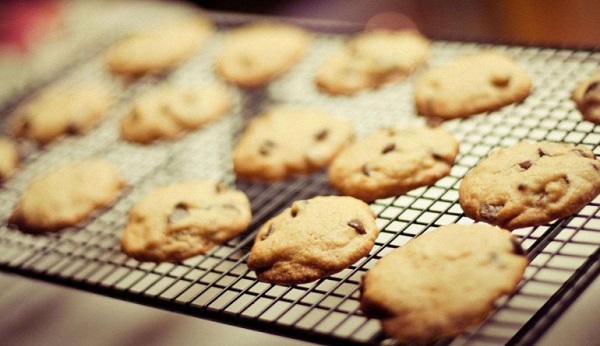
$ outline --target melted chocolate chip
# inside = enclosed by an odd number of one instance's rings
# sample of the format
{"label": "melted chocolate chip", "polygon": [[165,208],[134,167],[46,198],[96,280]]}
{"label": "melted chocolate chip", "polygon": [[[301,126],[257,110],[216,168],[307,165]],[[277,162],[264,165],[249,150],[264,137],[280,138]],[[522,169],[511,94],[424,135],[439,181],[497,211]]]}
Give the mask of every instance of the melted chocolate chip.
{"label": "melted chocolate chip", "polygon": [[538,147],[538,153],[540,157],[546,156],[550,156],[549,153],[547,153],[544,149],[540,147],[539,149]]}
{"label": "melted chocolate chip", "polygon": [[390,152],[394,150],[395,150],[396,146],[394,143],[390,143],[383,148],[382,153],[383,154],[389,153]]}
{"label": "melted chocolate chip", "polygon": [[435,160],[440,161],[445,161],[445,157],[440,154],[434,151],[430,151],[429,153]]}
{"label": "melted chocolate chip", "polygon": [[530,168],[532,165],[531,161],[526,161],[519,163],[519,165],[522,169],[526,170]]}
{"label": "melted chocolate chip", "polygon": [[511,79],[511,76],[509,75],[498,75],[492,77],[491,82],[495,87],[506,87],[509,83]]}
{"label": "melted chocolate chip", "polygon": [[371,170],[371,169],[368,163],[367,163],[363,165],[362,170],[361,170],[364,175],[368,177],[370,176]]}
{"label": "melted chocolate chip", "polygon": [[511,237],[511,239],[513,247],[513,253],[517,255],[521,255],[524,256],[526,255],[526,251],[523,248],[520,241],[513,237]]}
{"label": "melted chocolate chip", "polygon": [[359,220],[358,219],[354,219],[348,222],[348,226],[349,226],[354,229],[360,234],[366,234],[366,230],[363,223]]}
{"label": "melted chocolate chip", "polygon": [[274,225],[275,224],[271,223],[266,233],[261,236],[260,240],[263,241],[266,239],[273,233],[274,229]]}
{"label": "melted chocolate chip", "polygon": [[315,135],[315,139],[318,141],[322,141],[326,139],[329,133],[328,129],[323,129]]}
{"label": "melted chocolate chip", "polygon": [[292,217],[296,217],[298,214],[300,208],[299,208],[298,204],[294,203],[291,208],[290,212]]}
{"label": "melted chocolate chip", "polygon": [[178,203],[173,209],[168,216],[167,223],[172,224],[182,220],[183,219],[188,216],[188,207],[183,203]]}
{"label": "melted chocolate chip", "polygon": [[584,93],[584,95],[586,95],[592,92],[597,88],[600,83],[600,81],[595,81],[591,83],[590,83],[586,89]]}
{"label": "melted chocolate chip", "polygon": [[77,125],[73,123],[71,123],[67,126],[66,131],[66,133],[70,135],[76,135],[81,133],[81,131]]}
{"label": "melted chocolate chip", "polygon": [[497,218],[496,217],[500,211],[503,207],[503,205],[493,205],[485,203],[483,203],[480,208],[479,212],[482,219],[486,221],[493,221]]}
{"label": "melted chocolate chip", "polygon": [[264,142],[259,149],[259,153],[264,156],[266,156],[270,154],[272,150],[275,146],[275,143],[269,140],[268,140]]}
{"label": "melted chocolate chip", "polygon": [[565,175],[561,177],[566,183],[566,184],[570,184],[570,180],[569,180],[567,175]]}

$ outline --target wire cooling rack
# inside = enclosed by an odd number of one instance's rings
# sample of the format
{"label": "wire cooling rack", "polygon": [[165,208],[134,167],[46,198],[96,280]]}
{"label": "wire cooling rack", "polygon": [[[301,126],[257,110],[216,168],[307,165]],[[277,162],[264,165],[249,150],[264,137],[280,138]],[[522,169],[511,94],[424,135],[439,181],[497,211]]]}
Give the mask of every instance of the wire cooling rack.
{"label": "wire cooling rack", "polygon": [[[193,85],[218,80],[212,69],[227,27],[256,18],[213,15],[220,29],[202,51],[167,76],[149,77],[126,83],[106,72],[102,58],[103,44],[90,45],[83,58],[68,63],[54,75],[14,96],[2,109],[3,126],[12,111],[38,90],[56,82],[83,83],[96,79],[109,83],[121,97],[103,122],[86,135],[64,138],[43,148],[20,142],[24,160],[19,173],[4,184],[0,191],[0,269],[97,293],[191,315],[315,342],[338,344],[389,344],[376,321],[362,316],[358,301],[358,286],[362,275],[381,257],[428,229],[451,223],[471,223],[458,204],[458,187],[463,176],[490,152],[522,140],[563,142],[588,146],[599,156],[600,128],[582,120],[569,98],[575,84],[597,68],[600,58],[598,52],[460,42],[434,41],[428,64],[403,82],[348,97],[332,97],[319,92],[315,87],[312,78],[321,61],[347,37],[350,28],[320,24],[308,27],[318,31],[307,56],[291,71],[265,88],[245,91],[230,87],[234,108],[224,117],[179,140],[144,146],[124,142],[119,136],[118,122],[139,93],[167,82],[183,85]],[[532,94],[521,104],[508,106],[498,111],[441,124],[460,141],[460,153],[450,174],[432,186],[419,188],[399,197],[378,200],[372,203],[381,232],[370,254],[345,270],[312,283],[289,287],[260,283],[245,263],[259,225],[296,200],[334,193],[323,172],[272,184],[235,181],[231,167],[231,150],[246,121],[272,104],[308,105],[324,109],[353,122],[358,137],[391,125],[424,122],[415,113],[413,102],[413,81],[424,69],[441,64],[460,54],[487,48],[507,52],[532,74],[534,86]],[[537,339],[600,273],[600,200],[596,199],[573,216],[543,226],[515,230],[528,254],[530,264],[515,294],[497,301],[497,308],[481,325],[458,337],[439,344],[527,344]],[[121,254],[118,242],[126,225],[128,209],[147,192],[158,186],[192,178],[209,178],[222,180],[245,191],[251,200],[254,218],[246,232],[203,255],[178,263],[140,263]],[[113,206],[97,213],[83,224],[55,234],[31,235],[6,226],[6,221],[19,197],[33,179],[56,165],[93,156],[107,157],[120,168],[130,186]]]}

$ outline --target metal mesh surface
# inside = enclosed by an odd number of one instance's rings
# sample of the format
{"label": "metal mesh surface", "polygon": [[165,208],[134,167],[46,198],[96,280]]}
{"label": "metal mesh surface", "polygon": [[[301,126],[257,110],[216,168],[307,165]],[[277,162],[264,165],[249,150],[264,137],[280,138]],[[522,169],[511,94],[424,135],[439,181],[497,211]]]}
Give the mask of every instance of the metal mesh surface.
{"label": "metal mesh surface", "polygon": [[[6,182],[0,190],[0,268],[9,271],[119,298],[206,318],[316,342],[370,344],[389,343],[381,333],[378,321],[364,318],[358,307],[358,285],[362,275],[381,257],[428,229],[451,223],[473,223],[463,215],[458,202],[458,187],[463,176],[490,152],[522,140],[563,142],[588,146],[599,156],[600,128],[582,120],[569,98],[574,85],[598,67],[600,53],[530,47],[435,41],[428,66],[440,65],[458,54],[489,47],[508,53],[531,73],[534,85],[533,93],[521,104],[508,106],[498,111],[441,124],[460,141],[460,153],[450,174],[430,187],[419,188],[399,197],[380,200],[372,203],[381,232],[371,253],[347,269],[312,283],[289,287],[260,283],[245,262],[258,227],[265,221],[296,200],[334,193],[324,172],[272,184],[236,182],[231,170],[231,150],[246,121],[272,104],[308,105],[321,108],[353,122],[359,138],[380,128],[396,124],[423,123],[422,119],[414,115],[413,82],[424,68],[403,82],[348,97],[332,97],[319,92],[313,82],[314,72],[324,57],[343,42],[344,33],[320,32],[307,55],[293,70],[264,89],[246,91],[230,88],[235,106],[226,116],[176,141],[142,146],[120,140],[118,122],[140,92],[166,82],[184,85],[202,84],[218,79],[212,69],[228,23],[227,17],[215,16],[222,25],[205,49],[167,76],[143,78],[128,84],[109,74],[104,67],[101,50],[95,47],[90,57],[69,65],[48,82],[87,83],[91,78],[110,82],[120,97],[103,122],[86,135],[65,138],[41,149],[22,143],[26,156],[18,174]],[[596,199],[573,216],[547,225],[513,231],[522,241],[531,262],[516,293],[498,301],[498,308],[478,327],[446,343],[525,344],[537,338],[598,274],[600,250],[600,199]],[[121,254],[119,241],[126,224],[128,210],[148,191],[166,184],[192,178],[213,178],[237,185],[251,200],[254,218],[246,232],[209,252],[177,264],[140,263]],[[32,235],[6,226],[6,221],[19,197],[33,179],[56,165],[93,156],[107,157],[119,167],[130,186],[114,205],[97,213],[82,225],[54,234]],[[4,119],[31,94],[45,87],[41,84],[16,97],[3,108]]]}

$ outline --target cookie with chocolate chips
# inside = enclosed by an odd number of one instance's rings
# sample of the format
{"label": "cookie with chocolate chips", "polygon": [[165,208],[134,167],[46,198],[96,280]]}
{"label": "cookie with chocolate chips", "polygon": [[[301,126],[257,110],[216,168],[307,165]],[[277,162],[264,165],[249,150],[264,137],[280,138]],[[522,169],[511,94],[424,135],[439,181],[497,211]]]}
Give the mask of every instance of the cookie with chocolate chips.
{"label": "cookie with chocolate chips", "polygon": [[237,176],[244,179],[271,181],[282,180],[300,174],[309,174],[322,169],[330,163],[333,158],[346,144],[352,137],[354,132],[350,122],[342,118],[335,117],[324,111],[316,109],[303,107],[288,107],[280,106],[272,108],[256,118],[252,120],[242,135],[233,153],[234,169]]}
{"label": "cookie with chocolate chips", "polygon": [[582,146],[574,146],[564,143],[542,142],[538,143],[521,142],[513,146],[498,150],[475,166],[462,180],[459,190],[459,202],[465,214],[472,219],[489,223],[508,229],[542,225],[553,220],[570,216],[594,199],[600,192],[600,163],[589,148]]}
{"label": "cookie with chocolate chips", "polygon": [[24,231],[37,233],[58,231],[64,228],[74,226],[92,216],[97,210],[107,207],[115,201],[121,191],[126,185],[125,181],[121,178],[118,169],[109,161],[102,159],[90,159],[82,161],[70,163],[49,172],[33,181],[27,188],[16,206],[8,222],[14,224]]}
{"label": "cookie with chocolate chips", "polygon": [[296,201],[289,207],[268,221],[260,228],[247,261],[248,267],[256,272],[257,277],[260,281],[282,285],[293,285],[311,282],[338,272],[348,267],[369,253],[380,231],[375,222],[376,216],[367,204],[355,198],[340,196],[319,196],[306,200]]}
{"label": "cookie with chocolate chips", "polygon": [[334,160],[329,168],[328,174],[331,185],[343,194],[359,198],[368,202],[377,199],[400,195],[418,187],[432,185],[438,180],[448,175],[458,153],[459,143],[451,134],[440,128],[411,126],[406,128],[398,127],[381,130],[358,141],[345,148]]}
{"label": "cookie with chocolate chips", "polygon": [[363,277],[361,284],[360,307],[366,316],[380,320],[383,332],[400,343],[429,344],[441,339],[454,336],[482,322],[493,309],[495,301],[502,296],[513,292],[522,278],[528,262],[518,240],[505,230],[481,223],[469,225],[453,224],[439,227],[412,240],[381,258]]}
{"label": "cookie with chocolate chips", "polygon": [[584,81],[579,84],[574,90],[572,95],[572,99],[576,104],[577,109],[582,113],[584,119],[586,120],[600,125],[600,72],[596,72]]}
{"label": "cookie with chocolate chips", "polygon": [[147,144],[157,140],[171,140],[179,138],[186,133],[197,129],[224,114],[230,107],[230,96],[226,88],[218,84],[188,87],[172,85],[166,85],[159,88],[150,90],[137,99],[131,109],[121,120],[121,136],[128,141],[143,144]]}
{"label": "cookie with chocolate chips", "polygon": [[18,138],[33,140],[39,144],[44,145],[63,135],[74,135],[83,134],[98,124],[112,105],[115,98],[108,86],[100,83],[90,83],[85,85],[72,85],[60,84],[41,91],[24,104],[17,108],[11,119],[11,129],[12,135]]}
{"label": "cookie with chocolate chips", "polygon": [[401,80],[413,72],[417,67],[423,63],[429,51],[429,40],[414,30],[383,30],[379,29],[361,33],[352,38],[328,58],[324,62],[317,72],[315,79],[316,84],[324,91],[331,94],[352,94],[362,90],[375,88],[387,83]]}
{"label": "cookie with chocolate chips", "polygon": [[415,85],[415,102],[419,114],[429,118],[445,120],[473,115],[498,109],[509,104],[521,102],[529,95],[531,88],[531,79],[528,73],[511,58],[501,53],[490,51],[483,51],[462,56],[445,65],[435,67],[424,73]]}
{"label": "cookie with chocolate chips", "polygon": [[286,72],[299,61],[306,51],[312,39],[312,35],[304,29],[294,25],[272,22],[262,22],[244,25],[233,29],[226,33],[224,44],[221,54],[217,59],[216,66],[217,73],[227,81],[246,88],[262,86]]}
{"label": "cookie with chocolate chips", "polygon": [[129,220],[121,240],[122,251],[129,256],[140,261],[161,262],[178,262],[197,255],[205,253],[212,248],[234,237],[246,229],[251,219],[250,203],[246,195],[242,192],[210,180],[200,180],[177,183],[158,188],[145,195],[139,202],[130,209]]}

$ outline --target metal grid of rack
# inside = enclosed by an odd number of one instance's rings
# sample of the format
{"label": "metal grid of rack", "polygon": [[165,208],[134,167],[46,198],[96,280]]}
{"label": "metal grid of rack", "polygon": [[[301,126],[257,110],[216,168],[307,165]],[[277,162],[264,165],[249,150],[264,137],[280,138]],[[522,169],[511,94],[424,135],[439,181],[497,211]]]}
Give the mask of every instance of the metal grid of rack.
{"label": "metal grid of rack", "polygon": [[[124,84],[104,70],[101,50],[95,49],[85,58],[66,66],[59,74],[17,96],[2,109],[4,116],[47,83],[66,80],[77,84],[95,78],[110,82],[121,96],[102,124],[86,135],[65,138],[42,149],[23,143],[25,158],[19,173],[0,188],[0,269],[107,295],[192,315],[307,340],[326,343],[383,344],[389,343],[381,333],[378,322],[364,317],[358,308],[358,287],[362,274],[380,258],[428,229],[451,223],[472,223],[463,214],[458,202],[458,187],[463,176],[491,151],[522,141],[557,141],[588,146],[599,156],[600,128],[582,120],[569,98],[574,85],[599,66],[599,52],[457,42],[435,41],[428,65],[435,66],[465,52],[489,48],[504,51],[511,55],[531,73],[534,83],[533,93],[521,104],[508,106],[498,111],[441,124],[460,140],[460,153],[450,174],[432,186],[420,188],[398,197],[379,200],[372,203],[381,232],[370,254],[342,272],[309,284],[287,287],[260,283],[245,262],[257,230],[262,223],[295,200],[334,193],[323,172],[278,183],[236,182],[231,170],[231,150],[246,121],[266,107],[280,103],[316,106],[353,121],[358,138],[385,126],[423,122],[415,113],[412,98],[413,80],[425,67],[403,82],[349,97],[332,97],[319,92],[311,81],[315,69],[325,56],[343,42],[345,33],[319,32],[308,54],[292,71],[263,89],[246,91],[230,88],[235,106],[225,117],[179,140],[143,146],[127,143],[119,138],[118,123],[137,94],[166,82],[188,85],[217,79],[212,68],[227,26],[241,23],[226,16],[214,16],[221,27],[205,49],[167,76],[143,78],[131,84]],[[600,200],[596,199],[573,216],[547,225],[513,231],[522,241],[531,262],[517,291],[499,301],[497,309],[478,327],[454,339],[440,342],[458,344],[481,342],[495,344],[524,344],[536,339],[600,272]],[[178,263],[140,263],[121,254],[119,240],[127,221],[128,210],[143,194],[156,187],[172,182],[194,178],[213,178],[237,185],[251,200],[254,218],[246,232],[203,255]],[[92,156],[103,156],[116,163],[130,185],[115,204],[81,225],[55,234],[31,235],[6,226],[6,221],[19,197],[31,180],[55,165]]]}

